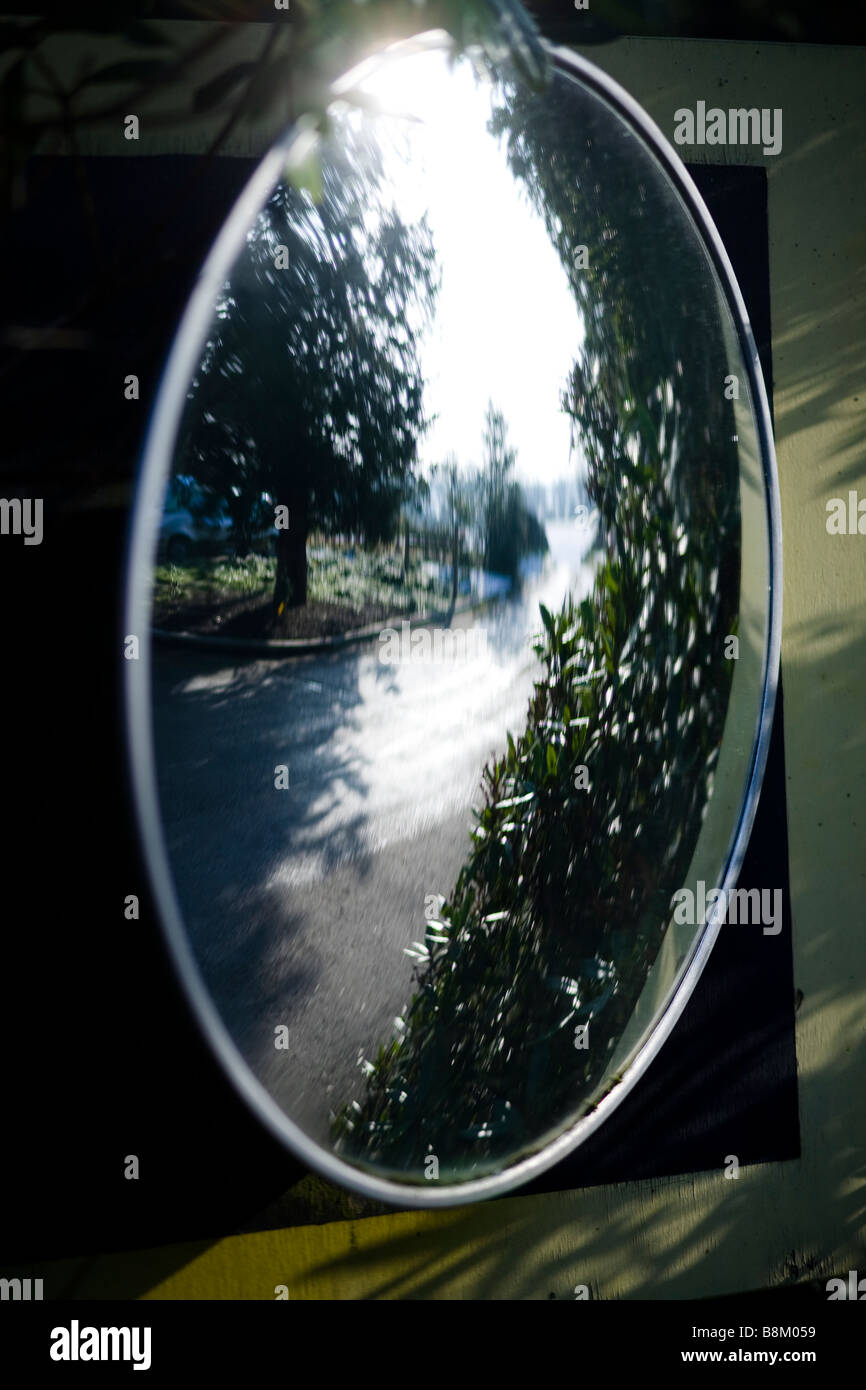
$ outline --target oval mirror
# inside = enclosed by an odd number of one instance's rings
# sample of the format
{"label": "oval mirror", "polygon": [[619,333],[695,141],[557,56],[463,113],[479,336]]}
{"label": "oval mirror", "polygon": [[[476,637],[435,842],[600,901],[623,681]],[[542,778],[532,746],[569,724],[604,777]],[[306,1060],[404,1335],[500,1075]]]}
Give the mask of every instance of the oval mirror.
{"label": "oval mirror", "polygon": [[780,617],[779,515],[769,414],[754,343],[725,252],[683,164],[629,96],[580,58],[551,49],[552,79],[539,93],[434,36],[384,52],[341,83],[324,133],[305,125],[285,134],[257,170],[206,262],[166,368],[143,457],[131,545],[125,633],[141,635],[141,660],[126,663],[133,780],[145,849],[173,958],[211,1044],[254,1109],[309,1166],[363,1193],[411,1206],[461,1202],[513,1188],[579,1145],[636,1083],[679,1017],[718,932],[748,839],[766,757],[778,664]]}

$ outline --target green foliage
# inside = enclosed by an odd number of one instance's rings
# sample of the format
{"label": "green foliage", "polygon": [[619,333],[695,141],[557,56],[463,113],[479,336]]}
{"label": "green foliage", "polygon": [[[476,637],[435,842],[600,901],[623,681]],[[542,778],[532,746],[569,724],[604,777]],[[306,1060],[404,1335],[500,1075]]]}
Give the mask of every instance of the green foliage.
{"label": "green foliage", "polygon": [[[323,545],[320,537],[309,555],[309,601],[341,605],[350,610],[379,607],[386,616],[410,614],[417,618],[442,609],[448,600],[448,586],[424,571],[421,563],[413,559],[406,570],[389,550],[357,551],[351,560],[342,547]],[[162,564],[155,569],[154,601],[156,625],[162,610],[175,608],[178,603],[200,604],[269,594],[273,587],[277,561],[268,555],[251,554],[215,561],[199,560],[188,565]]]}
{"label": "green foliage", "polygon": [[424,573],[421,563],[413,560],[405,570],[400,560],[390,552],[357,550],[352,560],[340,548],[323,546],[315,548],[310,558],[310,599],[346,604],[350,607],[379,606],[387,615],[412,614],[417,617],[441,609],[447,600],[447,588],[433,576]]}
{"label": "green foliage", "polygon": [[[711,659],[705,643],[698,643],[679,672],[662,634],[639,622],[645,574],[654,561],[649,548],[644,568],[604,564],[591,599],[577,606],[569,598],[557,614],[541,608],[543,630],[535,645],[544,670],[530,702],[526,730],[483,770],[481,807],[467,860],[448,899],[415,948],[418,988],[403,1015],[402,1033],[369,1065],[364,1104],[344,1107],[333,1123],[334,1141],[347,1154],[396,1169],[420,1168],[429,1145],[457,1176],[494,1155],[518,1150],[587,1100],[605,1068],[611,1045],[625,1026],[668,922],[667,906],[692,853],[696,825],[682,805],[700,806],[717,753],[727,692],[705,681]],[[575,1050],[576,1024],[591,1023],[596,1032],[591,1050]],[[700,714],[689,692],[696,672],[708,687]],[[589,768],[590,789],[575,789],[580,766]]]}
{"label": "green foliage", "polygon": [[[683,808],[700,806],[716,756],[728,690],[708,677],[719,669],[712,626],[681,663],[645,605],[666,599],[646,578],[659,580],[669,562],[686,597],[680,624],[707,608],[688,562],[677,565],[672,530],[662,517],[627,566],[609,558],[598,574],[593,595],[577,606],[569,598],[557,614],[541,605],[542,632],[535,645],[544,669],[529,706],[526,730],[483,772],[483,801],[466,864],[418,953],[419,987],[406,1012],[404,1035],[372,1064],[364,1106],[338,1116],[333,1135],[346,1152],[401,1168],[420,1165],[429,1142],[443,1163],[470,1148],[482,1159],[527,1142],[590,1092],[608,1058],[604,1046],[574,1050],[575,1024],[589,1021],[613,1040],[623,1028],[660,942],[668,900],[692,852],[694,821]],[[582,764],[589,768],[590,790],[575,790],[575,773]],[[702,674],[704,694],[690,695]]]}

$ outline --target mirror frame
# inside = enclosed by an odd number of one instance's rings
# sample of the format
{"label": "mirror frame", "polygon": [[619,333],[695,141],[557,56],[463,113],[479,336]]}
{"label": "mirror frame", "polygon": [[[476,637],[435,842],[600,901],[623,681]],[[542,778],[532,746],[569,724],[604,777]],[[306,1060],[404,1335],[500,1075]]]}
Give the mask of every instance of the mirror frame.
{"label": "mirror frame", "polygon": [[[248,226],[288,164],[302,163],[316,134],[304,118],[284,132],[260,162],[222,228],[197,279],[164,367],[141,455],[127,539],[122,633],[139,636],[139,660],[124,662],[124,697],[128,764],[141,845],[170,956],[198,1024],[233,1086],[260,1122],[302,1162],[327,1179],[358,1194],[404,1208],[439,1208],[463,1205],[507,1193],[539,1176],[580,1146],[624,1100],[654,1060],[682,1014],[704,968],[722,925],[715,914],[704,926],[661,1011],[621,1079],[590,1111],[544,1147],[492,1175],[439,1186],[378,1176],[337,1156],[312,1140],[275,1102],[240,1054],[214,1004],[190,946],[174,887],[159,807],[151,711],[150,612],[150,576],[164,485],[162,461],[172,454],[190,379],[199,361],[216,300],[242,244]],[[722,886],[726,893],[737,881],[750,836],[767,761],[778,684],[782,618],[782,546],[780,502],[772,423],[757,349],[731,263],[700,194],[675,149],[636,101],[606,74],[571,50],[545,43],[553,69],[584,84],[612,108],[650,148],[686,205],[716,272],[735,327],[749,381],[759,444],[767,510],[770,603],[758,726],[738,821],[733,830]],[[414,51],[420,42],[416,39],[384,47],[369,62]],[[447,47],[446,39],[429,34],[419,40]]]}

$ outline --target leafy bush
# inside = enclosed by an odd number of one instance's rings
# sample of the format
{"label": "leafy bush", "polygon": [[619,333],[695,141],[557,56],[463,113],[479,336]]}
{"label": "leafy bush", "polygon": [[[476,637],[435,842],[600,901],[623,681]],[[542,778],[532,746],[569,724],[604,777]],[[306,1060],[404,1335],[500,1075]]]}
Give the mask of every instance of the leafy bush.
{"label": "leafy bush", "polygon": [[[731,670],[720,669],[718,624],[727,621],[717,597],[694,586],[701,571],[678,553],[679,533],[659,518],[655,540],[626,565],[609,558],[598,574],[593,595],[576,607],[570,596],[556,615],[541,607],[543,631],[534,647],[544,669],[530,702],[525,732],[483,770],[483,799],[467,859],[453,891],[414,949],[418,988],[398,1023],[398,1035],[369,1063],[365,1099],[345,1105],[332,1124],[337,1150],[396,1170],[419,1169],[428,1150],[456,1177],[507,1152],[515,1153],[588,1103],[634,1007],[669,920],[668,904],[690,861],[719,748]],[[669,625],[663,620],[672,582],[684,599]],[[591,1023],[592,1047],[577,1048],[576,1025]]]}

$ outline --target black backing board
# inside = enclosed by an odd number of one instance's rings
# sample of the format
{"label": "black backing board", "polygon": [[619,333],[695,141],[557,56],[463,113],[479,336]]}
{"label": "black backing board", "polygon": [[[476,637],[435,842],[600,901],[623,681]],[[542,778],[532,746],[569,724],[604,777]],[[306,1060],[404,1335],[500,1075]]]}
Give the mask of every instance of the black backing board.
{"label": "black backing board", "polygon": [[[162,360],[204,254],[250,171],[248,160],[213,160],[194,197],[181,199],[202,165],[192,156],[85,160],[105,252],[101,262],[74,213],[73,172],[66,161],[40,161],[32,203],[2,239],[11,276],[4,310],[10,323],[49,319],[62,299],[77,337],[1,362],[0,403],[7,426],[0,486],[45,497],[46,544],[31,549],[3,547],[5,831],[4,1031],[6,1141],[0,1154],[4,1259],[69,1255],[223,1236],[237,1229],[376,1211],[375,1204],[337,1197],[314,1210],[284,1197],[305,1170],[268,1135],[235,1095],[191,1019],[168,961],[137,842],[127,781],[120,698],[120,606],[125,558],[127,506],[111,504],[111,487],[128,488]],[[748,930],[725,928],[684,1017],[646,1077],[594,1140],[533,1185],[540,1190],[720,1167],[732,1152],[744,1163],[791,1158],[799,1153],[781,700],[764,788],[741,885],[783,887],[786,913],[782,935],[755,943]],[[769,388],[771,379],[765,172],[761,169],[692,169],[729,250],[751,316]],[[146,386],[139,404],[124,403],[119,383],[126,371],[139,371]],[[141,920],[125,921],[122,900],[131,891],[141,896]],[[141,1181],[123,1180],[124,1158],[132,1152],[141,1158]]]}

